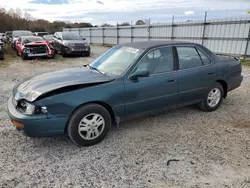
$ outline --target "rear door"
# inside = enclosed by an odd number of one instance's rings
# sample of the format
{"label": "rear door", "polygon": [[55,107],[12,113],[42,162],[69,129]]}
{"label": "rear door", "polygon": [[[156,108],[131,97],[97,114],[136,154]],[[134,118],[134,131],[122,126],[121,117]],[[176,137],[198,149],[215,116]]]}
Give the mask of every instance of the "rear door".
{"label": "rear door", "polygon": [[215,71],[213,66],[211,66],[212,62],[208,56],[200,49],[194,46],[176,46],[176,51],[178,55],[179,68],[178,72],[179,78],[179,95],[180,99],[179,103],[182,105],[188,103],[192,103],[200,101],[204,96],[209,86],[213,81],[215,76]]}

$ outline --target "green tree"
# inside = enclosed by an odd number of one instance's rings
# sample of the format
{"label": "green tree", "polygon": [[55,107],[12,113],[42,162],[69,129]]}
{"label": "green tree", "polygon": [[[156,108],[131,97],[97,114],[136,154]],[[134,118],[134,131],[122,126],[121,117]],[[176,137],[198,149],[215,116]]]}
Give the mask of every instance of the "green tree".
{"label": "green tree", "polygon": [[145,22],[142,20],[138,20],[136,23],[136,25],[145,25]]}

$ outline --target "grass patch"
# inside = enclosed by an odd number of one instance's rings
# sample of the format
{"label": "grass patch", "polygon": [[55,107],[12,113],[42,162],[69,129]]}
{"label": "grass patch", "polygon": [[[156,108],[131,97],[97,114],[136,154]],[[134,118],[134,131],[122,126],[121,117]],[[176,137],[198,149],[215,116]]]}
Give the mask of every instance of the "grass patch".
{"label": "grass patch", "polygon": [[4,53],[5,55],[8,54],[15,56],[16,56],[15,52],[12,50],[11,45],[10,43],[6,43],[4,46]]}
{"label": "grass patch", "polygon": [[10,44],[8,43],[7,42],[4,46],[4,60],[1,60],[0,63],[0,67],[5,67],[13,60],[17,58],[16,54],[12,49]]}
{"label": "grass patch", "polygon": [[246,66],[250,66],[250,60],[249,59],[247,60],[241,60],[242,65]]}

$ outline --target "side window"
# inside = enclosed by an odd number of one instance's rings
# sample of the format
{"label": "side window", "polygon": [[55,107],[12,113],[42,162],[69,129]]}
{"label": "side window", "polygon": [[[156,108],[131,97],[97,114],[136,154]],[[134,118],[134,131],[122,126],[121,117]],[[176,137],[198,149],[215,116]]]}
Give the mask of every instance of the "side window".
{"label": "side window", "polygon": [[151,52],[147,54],[150,59],[157,58],[161,57],[161,54],[159,49],[152,51]]}
{"label": "side window", "polygon": [[153,74],[166,72],[173,71],[173,54],[172,47],[164,47],[154,50],[151,51],[142,58],[137,68],[137,70],[143,69],[147,69],[151,75]]}
{"label": "side window", "polygon": [[197,48],[197,50],[201,58],[204,65],[207,65],[211,63],[210,59],[200,50]]}
{"label": "side window", "polygon": [[55,33],[54,36],[56,38],[58,38],[57,33]]}
{"label": "side window", "polygon": [[196,67],[201,66],[203,65],[201,59],[199,55],[194,47],[177,47],[177,51],[179,59],[179,69],[181,70]]}

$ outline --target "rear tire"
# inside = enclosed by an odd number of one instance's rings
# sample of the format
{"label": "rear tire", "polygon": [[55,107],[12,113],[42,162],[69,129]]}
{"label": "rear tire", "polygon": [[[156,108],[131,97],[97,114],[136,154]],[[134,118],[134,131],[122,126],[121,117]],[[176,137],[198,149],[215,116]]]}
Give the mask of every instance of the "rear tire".
{"label": "rear tire", "polygon": [[214,82],[208,89],[206,94],[203,99],[199,104],[199,108],[204,111],[209,112],[211,112],[215,110],[219,107],[223,100],[224,92],[224,90],[221,84],[217,82]]}
{"label": "rear tire", "polygon": [[111,126],[111,117],[109,113],[103,106],[96,104],[89,104],[81,107],[75,111],[71,117],[67,128],[68,134],[71,140],[76,144],[82,146],[88,146],[93,145],[103,140],[109,131]]}

